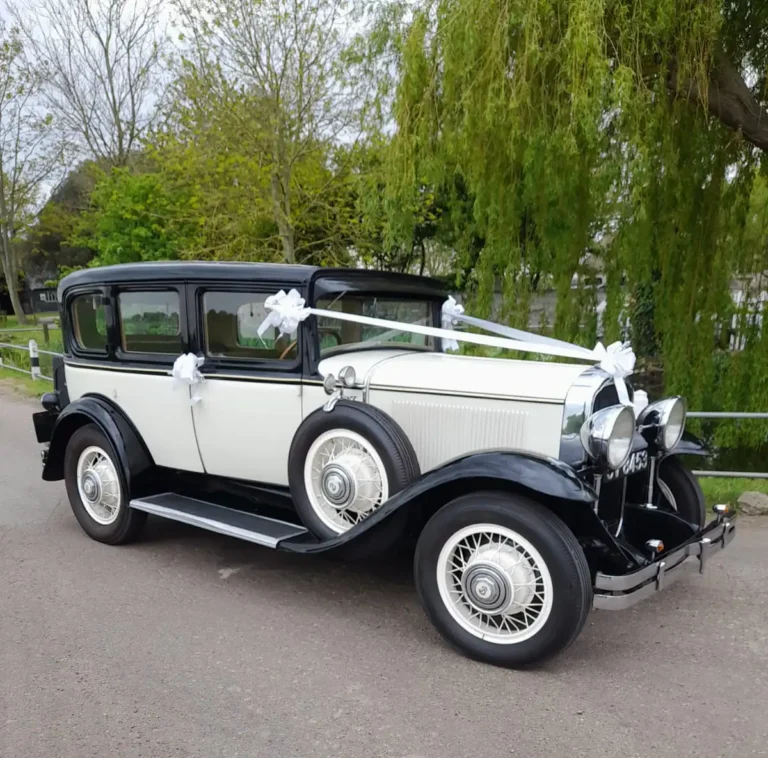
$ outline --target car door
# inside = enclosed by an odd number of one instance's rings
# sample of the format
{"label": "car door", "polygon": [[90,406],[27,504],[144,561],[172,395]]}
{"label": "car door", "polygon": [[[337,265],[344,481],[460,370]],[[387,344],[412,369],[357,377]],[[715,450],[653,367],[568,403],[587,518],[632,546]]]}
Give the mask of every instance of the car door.
{"label": "car door", "polygon": [[178,355],[188,350],[184,285],[171,284],[124,286],[101,289],[99,293],[87,290],[73,292],[65,305],[72,335],[65,371],[70,400],[75,400],[86,394],[101,395],[119,407],[135,427],[158,466],[194,472],[203,472],[193,426],[189,387],[178,385],[169,374]]}
{"label": "car door", "polygon": [[287,289],[292,285],[271,283],[263,287],[228,287],[218,284],[191,287],[189,303],[197,315],[197,346],[205,358],[201,371],[205,380],[194,389],[199,400],[192,409],[198,445],[205,470],[208,474],[287,486],[287,461],[292,438],[301,421],[301,355],[300,332],[292,337],[281,336],[272,327],[260,338],[256,332],[267,314],[264,305],[267,297],[283,287]]}

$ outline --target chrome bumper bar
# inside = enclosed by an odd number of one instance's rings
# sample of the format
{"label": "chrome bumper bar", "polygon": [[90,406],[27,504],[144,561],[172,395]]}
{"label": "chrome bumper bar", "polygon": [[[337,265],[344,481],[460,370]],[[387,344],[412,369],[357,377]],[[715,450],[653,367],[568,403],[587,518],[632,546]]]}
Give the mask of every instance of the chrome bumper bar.
{"label": "chrome bumper bar", "polygon": [[691,565],[688,559],[698,558],[699,573],[703,573],[708,558],[714,553],[726,547],[732,540],[735,534],[735,526],[729,519],[719,518],[700,531],[695,540],[683,545],[651,564],[635,572],[624,575],[610,575],[598,572],[595,579],[593,608],[605,610],[622,610],[628,608],[660,591],[684,574],[684,565]]}

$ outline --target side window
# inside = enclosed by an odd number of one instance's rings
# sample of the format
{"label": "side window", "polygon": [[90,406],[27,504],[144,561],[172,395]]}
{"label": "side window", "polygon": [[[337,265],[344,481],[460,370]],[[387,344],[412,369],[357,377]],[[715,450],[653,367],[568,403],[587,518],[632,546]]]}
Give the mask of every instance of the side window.
{"label": "side window", "polygon": [[180,311],[179,296],[176,291],[147,291],[143,292],[123,292],[118,295],[122,349],[126,352],[170,354],[178,355],[183,349],[180,325]]}
{"label": "side window", "polygon": [[206,350],[207,354],[212,357],[267,360],[280,360],[295,361],[297,354],[297,335],[285,335],[279,336],[276,328],[271,327],[260,338],[257,330],[267,315],[264,304],[268,295],[257,293],[226,292],[208,291],[203,294],[203,304]]}
{"label": "side window", "polygon": [[78,346],[82,349],[92,351],[107,352],[107,344],[106,309],[101,295],[92,293],[77,296],[72,300],[71,315],[75,340]]}

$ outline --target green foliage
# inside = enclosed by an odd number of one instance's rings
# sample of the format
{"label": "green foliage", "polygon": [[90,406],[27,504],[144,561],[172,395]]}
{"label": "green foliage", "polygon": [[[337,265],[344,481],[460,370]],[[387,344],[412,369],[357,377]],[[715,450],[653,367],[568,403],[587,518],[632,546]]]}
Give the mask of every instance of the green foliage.
{"label": "green foliage", "polygon": [[[665,390],[686,395],[692,407],[768,408],[767,330],[750,321],[748,304],[735,308],[728,289],[734,276],[768,269],[766,250],[766,187],[758,173],[759,153],[705,112],[710,73],[718,56],[726,55],[738,69],[768,70],[768,8],[748,2],[750,22],[718,0],[536,0],[429,0],[420,4],[400,47],[400,69],[394,112],[398,127],[388,161],[387,200],[389,233],[403,246],[413,239],[418,198],[462,186],[466,199],[451,204],[450,217],[457,231],[451,238],[461,257],[457,283],[467,288],[477,310],[489,312],[500,290],[502,319],[526,324],[531,296],[545,280],[558,292],[554,334],[587,344],[594,341],[594,289],[588,285],[596,266],[607,275],[606,337],[619,338],[619,317],[628,302],[635,345],[644,357],[657,356],[663,366]],[[736,316],[744,350],[732,355],[728,348],[731,316]],[[755,444],[755,433],[742,425],[720,433],[731,440]],[[764,103],[761,74],[751,94]]]}
{"label": "green foliage", "polygon": [[70,242],[96,250],[95,265],[102,265],[153,260],[177,259],[192,231],[194,223],[187,217],[191,201],[189,188],[165,182],[161,174],[152,172],[136,173],[130,169],[117,168],[104,175],[96,185],[90,199],[91,210],[79,220]]}

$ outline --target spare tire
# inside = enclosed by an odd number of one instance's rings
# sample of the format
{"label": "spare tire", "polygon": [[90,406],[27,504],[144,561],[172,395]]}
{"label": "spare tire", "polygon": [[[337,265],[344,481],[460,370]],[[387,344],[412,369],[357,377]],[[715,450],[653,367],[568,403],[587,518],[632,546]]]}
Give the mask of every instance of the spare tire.
{"label": "spare tire", "polygon": [[[360,402],[340,400],[331,411],[319,409],[310,414],[299,427],[292,442],[288,464],[288,475],[291,493],[296,509],[307,529],[320,539],[329,539],[341,534],[362,521],[394,494],[416,479],[420,474],[419,464],[414,450],[404,431],[391,417],[379,409]],[[389,525],[387,532],[404,530],[404,520],[394,514],[384,522]]]}

